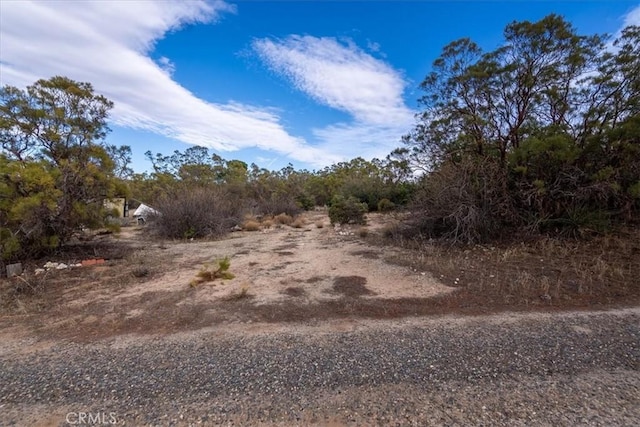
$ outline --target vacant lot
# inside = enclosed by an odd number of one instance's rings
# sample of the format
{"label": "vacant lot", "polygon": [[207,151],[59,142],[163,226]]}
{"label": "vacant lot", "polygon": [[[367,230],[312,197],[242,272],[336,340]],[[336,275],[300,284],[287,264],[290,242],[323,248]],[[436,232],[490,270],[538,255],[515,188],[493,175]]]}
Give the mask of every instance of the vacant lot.
{"label": "vacant lot", "polygon": [[[367,318],[392,318],[453,313],[484,314],[500,311],[583,309],[636,305],[640,292],[640,243],[636,235],[602,238],[584,242],[541,239],[525,243],[500,246],[477,246],[465,249],[440,247],[425,242],[418,244],[396,236],[392,246],[383,236],[395,234],[398,218],[371,214],[368,227],[332,227],[324,212],[309,212],[292,226],[274,225],[270,220],[257,231],[239,231],[219,241],[162,241],[151,239],[146,228],[126,227],[117,235],[97,235],[89,242],[79,242],[65,253],[27,266],[24,277],[1,281],[3,315],[0,320],[4,334],[90,341],[120,334],[162,334],[220,324],[295,322],[317,322],[330,319]],[[203,268],[216,268],[216,261],[228,256],[233,279],[220,279],[189,286]],[[51,259],[71,264],[94,258],[104,258],[106,263],[63,270],[51,270],[35,276],[32,271]]]}
{"label": "vacant lot", "polygon": [[[518,244],[448,248],[400,237],[395,216],[370,215],[368,227],[331,227],[324,212],[310,212],[292,226],[262,224],[256,231],[238,231],[219,241],[160,241],[149,237],[145,227],[127,227],[117,235],[98,235],[55,256],[27,265],[25,276],[1,281],[0,354],[0,425],[65,425],[65,414],[75,411],[116,414],[118,421],[133,425],[407,425],[442,424],[543,425],[636,425],[640,419],[640,323],[637,306],[640,244],[633,233],[581,242],[540,239]],[[217,279],[191,286],[202,270],[214,271],[222,258],[229,257],[231,280]],[[34,275],[47,261],[73,263],[102,258],[104,262]]]}

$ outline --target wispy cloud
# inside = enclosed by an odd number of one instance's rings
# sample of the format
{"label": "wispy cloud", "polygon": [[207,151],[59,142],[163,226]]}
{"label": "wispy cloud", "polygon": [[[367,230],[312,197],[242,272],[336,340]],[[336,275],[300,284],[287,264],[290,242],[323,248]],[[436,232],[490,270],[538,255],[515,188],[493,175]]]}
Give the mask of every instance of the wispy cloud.
{"label": "wispy cloud", "polygon": [[624,16],[624,27],[633,25],[638,26],[640,26],[640,5],[639,5],[633,9],[628,13]]}
{"label": "wispy cloud", "polygon": [[[313,133],[320,142],[319,148],[345,156],[382,157],[398,146],[400,137],[411,128],[414,113],[404,104],[403,93],[407,84],[402,74],[385,62],[371,56],[349,40],[339,42],[336,38],[292,35],[284,39],[259,39],[254,41],[253,48],[269,67],[289,80],[296,88],[322,104],[350,114],[353,120],[347,123],[339,123],[320,129],[315,129]],[[369,46],[380,47],[369,42]]]}
{"label": "wispy cloud", "polygon": [[371,56],[349,41],[345,45],[334,38],[322,38],[292,35],[282,40],[260,39],[254,41],[253,47],[263,60],[275,71],[287,77],[296,88],[304,92],[319,102],[331,107],[350,113],[358,121],[371,124],[385,124],[404,119],[411,114],[401,97],[406,85],[401,74],[389,65]]}
{"label": "wispy cloud", "polygon": [[64,75],[76,80],[92,82],[96,90],[115,102],[112,119],[118,125],[155,132],[187,143],[207,146],[217,150],[229,151],[252,147],[273,151],[293,159],[314,164],[325,164],[341,159],[337,156],[310,146],[303,139],[290,135],[280,123],[280,117],[271,109],[234,103],[214,104],[200,99],[172,79],[173,65],[169,57],[156,62],[150,56],[156,42],[170,32],[188,24],[216,22],[222,14],[235,12],[234,7],[221,1],[194,0],[190,1],[108,1],[83,2],[73,1],[39,2],[25,1],[2,2],[0,17],[0,83],[23,87],[41,78]]}

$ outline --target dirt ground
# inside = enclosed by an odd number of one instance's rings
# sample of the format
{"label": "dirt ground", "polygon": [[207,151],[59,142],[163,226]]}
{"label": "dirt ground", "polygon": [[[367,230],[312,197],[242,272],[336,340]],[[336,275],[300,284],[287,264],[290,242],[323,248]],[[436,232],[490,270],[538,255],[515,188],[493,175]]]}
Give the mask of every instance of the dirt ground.
{"label": "dirt ground", "polygon": [[[34,269],[43,266],[47,258],[25,266],[27,271],[21,278],[0,280],[0,329],[5,351],[12,351],[12,341],[28,352],[23,340],[31,339],[39,343],[61,339],[86,342],[127,334],[154,335],[193,330],[216,325],[278,324],[282,322],[313,323],[354,319],[384,319],[456,313],[477,315],[499,311],[593,309],[634,305],[638,303],[640,273],[637,261],[640,246],[635,239],[598,241],[577,247],[545,240],[527,244],[498,247],[479,246],[463,249],[445,249],[432,245],[386,244],[383,236],[393,234],[398,218],[391,215],[369,214],[367,226],[331,226],[325,211],[306,212],[296,226],[272,225],[257,231],[237,231],[217,241],[163,241],[151,238],[146,227],[125,227],[115,235],[98,235],[89,243],[80,242],[56,257],[55,261],[76,264],[86,259],[105,258],[105,263],[33,275]],[[189,286],[204,267],[216,268],[216,260],[229,257],[233,280],[220,279]]]}

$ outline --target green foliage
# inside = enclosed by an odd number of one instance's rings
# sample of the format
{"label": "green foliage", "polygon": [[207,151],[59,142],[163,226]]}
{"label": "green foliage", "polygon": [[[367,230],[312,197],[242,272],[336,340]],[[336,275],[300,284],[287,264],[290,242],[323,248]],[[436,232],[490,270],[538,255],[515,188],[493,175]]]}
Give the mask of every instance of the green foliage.
{"label": "green foliage", "polygon": [[[63,244],[75,233],[85,227],[103,226],[109,213],[103,203],[105,199],[127,195],[126,187],[115,174],[125,172],[130,149],[101,145],[108,131],[106,123],[107,113],[113,104],[104,97],[94,94],[91,84],[76,82],[64,77],[55,77],[49,80],[40,80],[23,91],[10,85],[0,89],[0,143],[3,152],[0,157],[0,232],[3,236],[0,257],[5,261],[21,257],[35,256]],[[108,153],[119,155],[117,163]]]}
{"label": "green foliage", "polygon": [[429,172],[418,190],[414,213],[430,235],[447,237],[459,241],[487,240],[516,227],[522,231],[556,231],[579,235],[579,230],[603,232],[616,222],[636,221],[640,204],[635,196],[640,174],[640,27],[627,27],[613,44],[618,48],[612,53],[602,36],[582,36],[564,19],[556,15],[550,15],[537,22],[514,22],[505,27],[505,42],[495,51],[484,52],[470,39],[461,39],[446,46],[421,85],[425,95],[420,100],[425,108],[415,129],[403,138],[408,148],[397,150],[394,155]]}
{"label": "green foliage", "polygon": [[229,257],[224,257],[213,262],[205,264],[197,274],[195,278],[190,282],[190,286],[194,287],[202,283],[217,280],[215,279],[230,280],[236,277],[228,271],[231,263]]}
{"label": "green foliage", "polygon": [[337,194],[332,200],[329,210],[329,217],[332,224],[338,223],[343,224],[355,223],[356,224],[365,224],[365,214],[367,211],[367,205],[361,202],[357,199],[353,197],[345,197]]}
{"label": "green foliage", "polygon": [[393,211],[396,207],[395,203],[391,202],[388,198],[382,198],[378,203],[377,210],[380,212],[388,212]]}

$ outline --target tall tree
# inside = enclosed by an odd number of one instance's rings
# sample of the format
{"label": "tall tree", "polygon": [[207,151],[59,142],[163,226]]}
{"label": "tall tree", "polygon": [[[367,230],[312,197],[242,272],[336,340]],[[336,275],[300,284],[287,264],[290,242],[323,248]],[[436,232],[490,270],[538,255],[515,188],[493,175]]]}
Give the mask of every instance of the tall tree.
{"label": "tall tree", "polygon": [[[105,217],[104,199],[123,194],[127,191],[115,178],[115,164],[104,144],[104,139],[108,132],[107,115],[113,104],[103,96],[95,94],[92,85],[57,76],[47,80],[40,80],[23,90],[8,85],[0,89],[0,140],[1,154],[0,187],[3,197],[0,213],[3,257],[7,258],[21,252],[36,251],[63,243],[80,228],[102,225]],[[122,154],[126,157],[126,148]]]}

